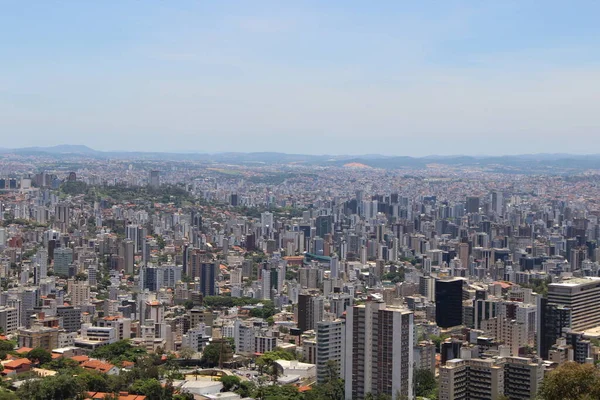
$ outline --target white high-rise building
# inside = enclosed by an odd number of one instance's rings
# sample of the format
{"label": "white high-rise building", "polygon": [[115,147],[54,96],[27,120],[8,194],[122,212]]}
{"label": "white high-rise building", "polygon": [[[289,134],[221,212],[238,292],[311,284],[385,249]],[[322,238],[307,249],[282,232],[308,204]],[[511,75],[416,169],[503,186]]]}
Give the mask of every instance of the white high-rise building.
{"label": "white high-rise building", "polygon": [[364,305],[358,305],[347,309],[345,349],[345,398],[348,400],[364,398],[367,394],[395,396],[399,395],[410,400],[414,398],[413,391],[414,347],[414,317],[412,312],[402,308],[387,306],[382,302],[369,299]]}
{"label": "white high-rise building", "polygon": [[344,360],[345,340],[345,328],[343,320],[338,319],[331,321],[321,321],[316,324],[316,354],[317,376],[318,382],[322,383],[328,379],[328,362],[335,362],[337,371],[340,378],[344,376],[345,358]]}
{"label": "white high-rise building", "polygon": [[273,229],[273,214],[270,212],[264,212],[262,213],[261,214],[261,227],[264,233],[268,230],[272,231]]}

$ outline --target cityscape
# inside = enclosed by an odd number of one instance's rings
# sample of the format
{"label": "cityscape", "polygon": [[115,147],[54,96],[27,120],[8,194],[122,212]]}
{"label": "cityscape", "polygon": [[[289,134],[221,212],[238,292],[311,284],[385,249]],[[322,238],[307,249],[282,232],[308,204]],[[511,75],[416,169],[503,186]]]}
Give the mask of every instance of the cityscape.
{"label": "cityscape", "polygon": [[403,1],[153,0],[135,1],[25,0],[0,3],[0,400],[600,400],[600,23],[600,1]]}
{"label": "cityscape", "polygon": [[[193,155],[162,154],[160,160],[145,154],[116,156],[80,146],[58,146],[50,148],[4,150],[0,160],[0,232],[1,270],[0,321],[4,392],[20,398],[38,398],[201,399],[502,399],[567,398],[552,385],[569,386],[558,378],[579,368],[587,378],[591,397],[598,394],[596,365],[600,360],[600,203],[600,173],[557,155],[549,161],[528,157],[524,165],[453,158],[428,160],[425,167],[377,168],[356,161],[380,163],[382,159],[366,157],[332,157],[328,166],[310,156],[277,154]],[[527,162],[533,162],[546,173],[534,170]]]}

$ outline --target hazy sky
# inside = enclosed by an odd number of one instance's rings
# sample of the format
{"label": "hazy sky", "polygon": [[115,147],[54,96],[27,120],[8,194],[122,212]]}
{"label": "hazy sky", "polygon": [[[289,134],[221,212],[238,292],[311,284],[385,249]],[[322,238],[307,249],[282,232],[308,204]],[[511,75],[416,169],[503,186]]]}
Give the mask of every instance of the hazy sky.
{"label": "hazy sky", "polygon": [[105,1],[0,1],[0,147],[69,144],[83,144],[102,150],[200,151],[274,151],[323,154],[349,154],[372,153],[407,155],[448,154],[506,154],[548,152],[600,153],[600,2],[596,1],[381,1],[148,1],[109,0]]}

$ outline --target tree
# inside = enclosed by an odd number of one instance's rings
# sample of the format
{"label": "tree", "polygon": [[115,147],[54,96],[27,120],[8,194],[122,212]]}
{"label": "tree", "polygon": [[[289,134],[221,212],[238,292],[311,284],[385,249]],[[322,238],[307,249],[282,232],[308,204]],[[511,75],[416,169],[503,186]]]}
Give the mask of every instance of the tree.
{"label": "tree", "polygon": [[547,400],[575,400],[600,399],[600,371],[590,364],[581,364],[573,362],[568,362],[558,367],[553,371],[546,375],[539,392],[540,399]]}
{"label": "tree", "polygon": [[14,393],[13,392],[2,389],[1,391],[0,389],[0,400],[19,400],[19,397]]}
{"label": "tree", "polygon": [[344,384],[343,380],[339,378],[338,370],[338,366],[336,362],[332,360],[329,360],[326,365],[326,376],[323,383],[313,385],[311,390],[305,393],[305,400],[342,400],[345,398],[344,391]]}
{"label": "tree", "polygon": [[414,380],[415,392],[416,396],[423,397],[432,397],[432,394],[435,390],[437,385],[434,373],[427,369],[416,369],[414,372]]}
{"label": "tree", "polygon": [[182,347],[179,352],[179,356],[184,359],[186,360],[190,360],[196,353],[197,352],[193,349],[189,347]]}
{"label": "tree", "polygon": [[227,392],[232,391],[238,388],[239,388],[241,382],[240,378],[234,375],[226,375],[221,378],[221,382],[223,385],[223,390],[221,391]]}
{"label": "tree", "polygon": [[27,353],[27,358],[34,363],[36,363],[40,365],[48,363],[52,361],[52,357],[51,353],[46,350],[42,348],[36,348]]}
{"label": "tree", "polygon": [[102,392],[106,392],[110,391],[107,377],[108,375],[94,371],[84,371],[77,376],[77,378],[86,389],[87,391]]}
{"label": "tree", "polygon": [[201,363],[209,367],[214,367],[218,365],[221,357],[221,349],[222,343],[214,344],[216,343],[209,343],[205,348],[202,353],[201,359]]}
{"label": "tree", "polygon": [[71,376],[66,374],[60,374],[37,380],[27,380],[17,391],[17,395],[19,399],[40,400],[54,399],[59,400],[76,399],[83,398],[84,389],[80,383]]}
{"label": "tree", "polygon": [[169,395],[167,387],[163,388],[159,381],[156,379],[147,379],[143,380],[138,380],[133,383],[130,389],[130,391],[136,394],[146,395],[147,400],[166,400],[172,398],[172,390]]}
{"label": "tree", "polygon": [[119,364],[123,361],[136,361],[141,356],[147,354],[146,350],[144,348],[134,347],[129,340],[121,340],[111,344],[99,347],[93,351],[92,350],[91,356],[95,358],[106,360],[114,364]]}
{"label": "tree", "polygon": [[0,359],[4,360],[9,352],[13,351],[15,347],[15,342],[7,340],[0,340]]}

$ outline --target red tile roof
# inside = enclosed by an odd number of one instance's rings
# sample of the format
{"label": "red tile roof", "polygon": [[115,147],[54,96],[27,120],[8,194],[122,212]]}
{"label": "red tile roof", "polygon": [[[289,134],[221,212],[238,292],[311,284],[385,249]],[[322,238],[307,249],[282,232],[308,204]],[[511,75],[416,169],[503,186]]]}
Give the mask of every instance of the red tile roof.
{"label": "red tile roof", "polygon": [[25,358],[21,358],[19,359],[13,360],[9,362],[4,364],[4,368],[7,369],[17,369],[23,366],[24,365],[31,365],[32,363],[29,359]]}
{"label": "red tile roof", "polygon": [[113,368],[114,368],[114,365],[98,360],[89,360],[84,362],[80,365],[85,369],[90,369],[97,370],[97,371],[105,373],[109,371]]}

